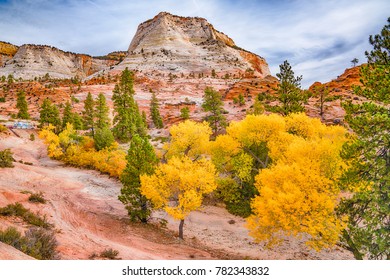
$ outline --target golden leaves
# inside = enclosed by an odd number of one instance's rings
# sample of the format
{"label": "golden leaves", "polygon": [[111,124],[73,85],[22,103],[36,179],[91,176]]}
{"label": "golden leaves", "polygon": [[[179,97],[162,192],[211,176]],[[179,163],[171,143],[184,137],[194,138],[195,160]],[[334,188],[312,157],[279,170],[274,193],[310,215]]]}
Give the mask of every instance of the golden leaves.
{"label": "golden leaves", "polygon": [[[334,211],[337,204],[337,199],[340,192],[335,183],[341,173],[344,163],[339,155],[342,145],[346,140],[346,130],[341,127],[329,127],[322,124],[319,120],[310,118],[303,114],[292,114],[285,118],[271,115],[269,122],[266,116],[252,123],[268,128],[263,130],[268,131],[267,138],[263,138],[269,149],[269,154],[272,159],[272,165],[260,171],[255,180],[255,186],[260,194],[254,198],[251,205],[254,214],[247,219],[247,226],[250,230],[250,235],[259,241],[265,241],[271,246],[281,241],[280,232],[288,235],[301,236],[306,233],[310,238],[307,244],[316,249],[332,246],[337,242],[343,223],[337,219]],[[269,129],[271,123],[278,119],[285,124],[278,124],[278,129]],[[246,130],[256,130],[248,126],[240,132],[251,136]]]}
{"label": "golden leaves", "polygon": [[197,161],[193,161],[185,156],[182,157],[173,157],[165,164],[160,164],[153,175],[141,175],[141,193],[146,197],[151,200],[156,208],[161,208],[174,218],[182,221],[192,211],[198,209],[201,205],[203,199],[203,195],[212,192],[216,187],[215,179],[216,175],[215,168],[211,162],[205,159],[201,159]]}

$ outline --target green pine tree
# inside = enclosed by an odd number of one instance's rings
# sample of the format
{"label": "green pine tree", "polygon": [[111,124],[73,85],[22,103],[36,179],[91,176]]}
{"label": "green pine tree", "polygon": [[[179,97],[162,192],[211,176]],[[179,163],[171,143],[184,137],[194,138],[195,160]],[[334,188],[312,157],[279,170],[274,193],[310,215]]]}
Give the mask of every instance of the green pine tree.
{"label": "green pine tree", "polygon": [[146,174],[151,175],[154,171],[154,167],[159,162],[153,148],[146,137],[140,137],[139,135],[135,134],[132,138],[126,159],[127,159],[127,164],[125,169],[122,174],[120,179],[123,185],[119,199],[125,206],[132,221],[138,220],[144,223],[147,222],[151,212],[151,206],[149,202],[140,192],[140,175]]}
{"label": "green pine tree", "polygon": [[81,116],[78,113],[74,112],[72,114],[73,125],[74,129],[78,130],[82,130],[84,129],[83,125],[83,121]]}
{"label": "green pine tree", "polygon": [[17,100],[16,107],[19,111],[18,112],[17,117],[23,119],[29,119],[30,117],[28,111],[28,105],[26,99],[26,95],[24,91],[23,90],[19,90],[17,94]]}
{"label": "green pine tree", "polygon": [[303,112],[305,109],[303,105],[307,98],[300,87],[300,83],[302,79],[302,76],[295,77],[292,69],[287,59],[283,64],[279,65],[280,69],[280,73],[275,74],[279,79],[279,83],[277,93],[277,98],[281,104],[279,106],[275,106],[274,109],[275,111],[280,113],[285,116],[292,113]]}
{"label": "green pine tree", "polygon": [[111,131],[108,127],[109,126],[105,126],[102,128],[97,128],[94,135],[94,141],[96,150],[102,150],[102,149],[110,147],[114,142],[115,140],[113,135]]}
{"label": "green pine tree", "polygon": [[185,120],[189,119],[190,115],[190,111],[188,107],[183,107],[180,111],[181,114],[180,115],[181,118]]}
{"label": "green pine tree", "polygon": [[342,199],[339,208],[339,214],[348,216],[348,224],[342,235],[343,245],[352,252],[356,259],[385,259],[390,260],[390,111],[389,107],[390,99],[390,17],[379,35],[370,36],[369,41],[373,47],[372,51],[366,53],[368,64],[361,67],[361,79],[363,86],[354,88],[355,94],[366,97],[371,100],[360,104],[354,104],[350,101],[343,104],[347,114],[345,119],[356,135],[355,141],[347,143],[343,148],[343,157],[349,161],[349,168],[345,173],[342,181],[343,185],[360,185],[359,189],[350,197]]}
{"label": "green pine tree", "polygon": [[148,127],[147,118],[145,110],[144,112],[143,110],[141,115],[144,126],[146,129]]}
{"label": "green pine tree", "polygon": [[155,126],[155,127],[160,129],[163,128],[163,123],[159,110],[159,102],[154,92],[152,92],[152,95],[150,103],[150,112],[153,123]]}
{"label": "green pine tree", "polygon": [[95,125],[94,118],[94,101],[91,93],[89,91],[88,94],[84,102],[84,109],[82,113],[84,129],[89,130],[91,131],[91,135],[94,136]]}
{"label": "green pine tree", "polygon": [[95,110],[96,126],[98,129],[102,129],[105,127],[110,127],[109,110],[109,108],[106,102],[106,99],[103,93],[100,93],[96,101]]}
{"label": "green pine tree", "polygon": [[49,125],[51,122],[51,108],[52,104],[50,100],[51,99],[45,98],[40,108],[40,125],[41,127]]}
{"label": "green pine tree", "polygon": [[73,120],[74,115],[72,111],[72,108],[70,102],[66,102],[65,107],[63,112],[62,125],[62,129],[65,129],[67,123],[73,124],[74,122],[74,118]]}
{"label": "green pine tree", "polygon": [[213,135],[216,136],[221,130],[227,126],[227,122],[225,117],[223,114],[224,110],[223,107],[223,103],[221,94],[217,91],[210,87],[205,88],[205,93],[203,97],[204,101],[203,102],[202,107],[205,112],[211,112],[205,119],[210,125],[213,131]]}
{"label": "green pine tree", "polygon": [[50,101],[50,99],[46,98],[43,102],[41,106],[40,115],[40,125],[41,127],[46,126],[50,124],[54,126],[55,128],[55,132],[58,133],[61,131],[61,123],[59,111],[57,106]]}
{"label": "green pine tree", "polygon": [[115,114],[113,122],[113,133],[116,138],[122,142],[126,142],[130,141],[134,134],[138,134],[143,136],[146,135],[146,129],[141,115],[139,111],[138,105],[134,99],[133,78],[133,73],[126,68],[122,73],[120,80],[115,86],[112,99],[114,104],[114,108]]}

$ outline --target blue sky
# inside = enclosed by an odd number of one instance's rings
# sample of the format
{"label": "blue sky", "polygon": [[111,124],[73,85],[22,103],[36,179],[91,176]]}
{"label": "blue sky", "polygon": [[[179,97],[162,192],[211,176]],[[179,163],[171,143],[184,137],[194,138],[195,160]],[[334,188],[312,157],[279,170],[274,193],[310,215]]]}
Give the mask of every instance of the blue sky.
{"label": "blue sky", "polygon": [[96,55],[102,55],[115,50],[127,50],[139,23],[151,18],[160,12],[164,11],[183,16],[198,16],[206,18],[218,30],[228,35],[241,47],[266,58],[274,76],[279,70],[279,64],[287,59],[293,67],[296,75],[303,75],[302,86],[307,87],[315,81],[326,82],[343,73],[344,69],[351,66],[350,61],[356,57],[362,62],[366,61],[364,51],[370,49],[367,36],[379,33],[390,14],[390,0],[333,0],[325,1],[307,0],[275,0],[271,1],[241,0],[141,0],[136,1],[128,0],[0,0],[0,40],[10,42],[17,45],[28,43],[52,45],[66,51]]}

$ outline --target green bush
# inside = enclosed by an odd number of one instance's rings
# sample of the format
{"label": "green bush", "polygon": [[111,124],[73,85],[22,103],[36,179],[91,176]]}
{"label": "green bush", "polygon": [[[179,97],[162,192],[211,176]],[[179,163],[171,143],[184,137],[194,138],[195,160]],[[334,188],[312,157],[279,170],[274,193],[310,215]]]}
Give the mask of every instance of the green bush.
{"label": "green bush", "polygon": [[95,146],[96,150],[101,150],[107,147],[110,147],[114,141],[114,137],[110,129],[106,127],[105,127],[101,129],[97,129],[94,136]]}
{"label": "green bush", "polygon": [[5,230],[6,231],[0,231],[0,241],[11,246],[16,248],[19,249],[22,247],[23,240],[20,232],[17,231],[16,228],[12,227],[10,227]]}
{"label": "green bush", "polygon": [[46,201],[44,197],[43,198],[43,193],[41,192],[37,192],[39,193],[34,193],[30,195],[28,200],[31,202],[36,203],[44,203],[42,204],[46,203]]}
{"label": "green bush", "polygon": [[59,258],[56,250],[58,244],[54,234],[52,231],[46,230],[42,228],[31,228],[26,232],[25,237],[26,242],[24,248],[22,248],[25,253],[37,259],[44,260],[51,260]]}
{"label": "green bush", "polygon": [[248,217],[252,213],[251,211],[250,202],[254,192],[254,187],[247,184],[239,185],[234,179],[230,178],[220,178],[218,181],[218,187],[216,193],[217,198],[222,200],[225,204],[227,211],[232,214],[243,217]]}
{"label": "green bush", "polygon": [[180,117],[185,120],[188,119],[189,119],[190,115],[190,111],[188,107],[183,107],[180,111],[181,114]]}
{"label": "green bush", "polygon": [[13,227],[9,227],[4,231],[0,231],[0,241],[13,247],[34,258],[42,260],[48,260],[57,259],[58,257],[56,250],[58,244],[55,237],[53,232],[40,228],[30,228],[23,237],[19,231],[18,231]]}
{"label": "green bush", "polygon": [[30,135],[30,141],[35,141],[35,136],[32,132]]}
{"label": "green bush", "polygon": [[21,218],[26,222],[31,225],[44,228],[49,229],[53,227],[53,225],[47,222],[46,216],[43,217],[43,218],[33,213],[28,209],[26,209],[23,205],[19,203],[14,203],[16,204],[10,204],[4,207],[0,208],[0,215],[5,216],[16,216]]}
{"label": "green bush", "polygon": [[1,151],[0,152],[0,168],[4,168],[7,167],[11,168],[14,167],[13,162],[14,161],[13,154],[10,149],[6,149]]}

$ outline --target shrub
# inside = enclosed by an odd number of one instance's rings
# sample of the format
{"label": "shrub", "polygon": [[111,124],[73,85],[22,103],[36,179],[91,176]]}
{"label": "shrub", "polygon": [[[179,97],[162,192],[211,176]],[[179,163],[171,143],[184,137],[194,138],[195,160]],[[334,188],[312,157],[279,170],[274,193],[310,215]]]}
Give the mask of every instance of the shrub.
{"label": "shrub", "polygon": [[26,232],[25,237],[26,242],[23,251],[27,254],[37,259],[44,260],[51,260],[59,258],[56,250],[58,244],[53,232],[46,230],[42,228],[31,228]]}
{"label": "shrub", "polygon": [[30,135],[30,141],[35,141],[35,136],[32,132]]}
{"label": "shrub", "polygon": [[117,254],[118,256],[119,252],[120,251],[114,250],[111,248],[109,249],[105,249],[100,255],[100,257],[110,259],[112,260],[117,259]]}
{"label": "shrub", "polygon": [[20,233],[13,227],[9,227],[4,231],[0,231],[0,241],[11,246],[16,248],[19,249],[22,247],[22,237]]}
{"label": "shrub", "polygon": [[0,208],[0,215],[5,216],[16,216],[21,218],[26,222],[31,225],[44,228],[49,229],[53,227],[53,225],[47,222],[46,216],[43,217],[43,218],[33,213],[28,209],[26,209],[23,205],[19,203],[14,203],[16,204],[10,204],[4,207]]}
{"label": "shrub", "polygon": [[0,231],[0,241],[13,247],[34,258],[42,260],[48,260],[57,259],[58,257],[56,250],[58,244],[53,232],[40,228],[30,228],[23,237],[19,231],[18,231],[13,227],[9,227],[4,231]]}
{"label": "shrub", "polygon": [[190,115],[189,116],[190,111],[188,107],[183,107],[180,111],[181,114],[180,117],[185,120],[188,119],[189,119]]}
{"label": "shrub", "polygon": [[43,198],[43,193],[41,192],[37,193],[35,193],[31,194],[29,198],[27,199],[31,202],[36,203],[44,203],[42,204],[46,203],[46,201],[44,197]]}
{"label": "shrub", "polygon": [[106,127],[105,127],[101,129],[97,129],[94,136],[94,140],[96,149],[97,150],[99,151],[103,149],[111,146],[115,140],[113,135],[110,129]]}
{"label": "shrub", "polygon": [[6,149],[1,151],[0,152],[0,168],[1,168],[10,167],[8,168],[14,167],[13,162],[14,161],[13,154],[10,149]]}

